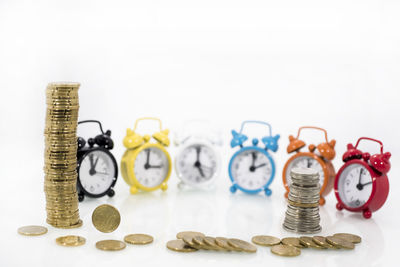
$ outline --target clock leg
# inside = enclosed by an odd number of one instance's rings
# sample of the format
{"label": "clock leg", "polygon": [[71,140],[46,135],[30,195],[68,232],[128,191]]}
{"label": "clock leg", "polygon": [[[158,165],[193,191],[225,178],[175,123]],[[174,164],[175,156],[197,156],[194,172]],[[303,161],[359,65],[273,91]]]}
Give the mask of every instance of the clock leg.
{"label": "clock leg", "polygon": [[339,203],[337,203],[336,206],[337,210],[341,211],[342,209],[343,211],[343,206]]}
{"label": "clock leg", "polygon": [[237,189],[236,185],[232,185],[230,188],[231,193],[235,193],[237,190]]}
{"label": "clock leg", "polygon": [[166,191],[168,187],[167,183],[163,183],[161,187],[162,192],[163,191]]}
{"label": "clock leg", "polygon": [[81,203],[84,199],[84,194],[83,193],[79,193],[78,196],[79,203],[80,201]]}
{"label": "clock leg", "polygon": [[272,194],[272,190],[268,189],[270,188],[265,188],[264,191],[267,196],[270,196]]}
{"label": "clock leg", "polygon": [[325,197],[320,196],[319,204],[322,206],[326,203],[325,199],[323,198]]}
{"label": "clock leg", "polygon": [[109,197],[113,197],[115,195],[115,191],[112,189],[110,189],[107,194]]}
{"label": "clock leg", "polygon": [[366,220],[367,219],[371,218],[372,214],[372,213],[368,208],[364,210],[363,212],[363,216]]}
{"label": "clock leg", "polygon": [[134,186],[133,185],[130,189],[130,193],[133,194],[139,193],[138,192],[138,188]]}

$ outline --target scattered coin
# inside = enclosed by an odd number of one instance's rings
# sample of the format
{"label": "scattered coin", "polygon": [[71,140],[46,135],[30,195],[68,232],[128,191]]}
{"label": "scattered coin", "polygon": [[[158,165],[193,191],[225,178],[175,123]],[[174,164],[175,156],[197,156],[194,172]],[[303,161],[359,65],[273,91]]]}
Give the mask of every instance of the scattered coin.
{"label": "scattered coin", "polygon": [[59,237],[56,239],[56,243],[62,246],[71,246],[69,247],[76,246],[80,246],[85,244],[86,240],[86,239],[80,236],[70,235],[66,236],[63,236]]}
{"label": "scattered coin", "polygon": [[282,244],[286,245],[290,245],[298,248],[304,248],[304,247],[300,242],[299,238],[291,237],[286,237],[281,240]]}
{"label": "scattered coin", "polygon": [[190,237],[195,238],[193,237],[199,236],[203,237],[206,236],[202,233],[193,231],[183,231],[185,232],[180,232],[175,236],[179,239],[183,239],[186,235],[186,237]]}
{"label": "scattered coin", "polygon": [[224,237],[216,237],[215,240],[216,244],[224,249],[228,251],[242,251],[240,250],[239,250],[232,246],[228,243],[228,239]]}
{"label": "scattered coin", "polygon": [[271,252],[277,255],[282,256],[291,257],[298,256],[301,254],[301,250],[300,249],[290,245],[276,245],[271,247]]}
{"label": "scattered coin", "polygon": [[258,245],[265,246],[271,246],[280,244],[281,240],[279,238],[271,236],[263,235],[257,235],[259,236],[255,236],[252,238],[252,242]]}
{"label": "scattered coin", "polygon": [[313,241],[312,237],[304,236],[303,236],[299,238],[299,240],[300,244],[304,246],[304,247],[318,249],[324,249],[326,248],[317,244]]}
{"label": "scattered coin", "polygon": [[214,237],[207,236],[203,238],[203,242],[214,250],[220,251],[224,251],[225,249],[217,245],[216,240]]}
{"label": "scattered coin", "polygon": [[120,214],[118,210],[112,206],[107,204],[104,204],[99,206],[93,211],[92,218],[93,225],[94,225],[96,229],[104,233],[109,233],[114,231],[118,228],[121,219]]}
{"label": "scattered coin", "polygon": [[127,245],[123,242],[118,240],[101,240],[103,241],[98,241],[96,244],[96,248],[106,251],[116,251],[124,249],[126,246]]}
{"label": "scattered coin", "polygon": [[168,249],[178,252],[194,252],[198,250],[194,248],[187,245],[183,240],[179,239],[175,240],[168,241],[167,245],[166,245]]}
{"label": "scattered coin", "polygon": [[149,235],[143,234],[131,234],[126,236],[125,235],[124,240],[125,242],[131,244],[141,245],[148,244],[153,242],[153,237]]}
{"label": "scattered coin", "polygon": [[48,230],[47,229],[46,227],[40,226],[31,225],[29,226],[25,226],[18,228],[18,233],[22,235],[31,236],[37,236],[41,235],[46,234]]}
{"label": "scattered coin", "polygon": [[246,241],[234,238],[228,239],[228,244],[237,249],[239,249],[245,252],[254,253],[257,251],[257,247],[256,247],[250,243]]}
{"label": "scattered coin", "polygon": [[199,250],[202,249],[202,248],[195,243],[193,241],[193,237],[189,236],[185,236],[182,240],[189,246],[191,247]]}
{"label": "scattered coin", "polygon": [[315,236],[311,239],[318,245],[329,249],[338,249],[338,247],[332,245],[327,242],[325,237],[321,236]]}
{"label": "scattered coin", "polygon": [[356,243],[361,243],[361,237],[353,234],[345,233],[337,233],[332,236],[339,237],[348,241],[352,243],[358,244]]}
{"label": "scattered coin", "polygon": [[347,249],[354,249],[355,247],[354,243],[352,243],[346,240],[339,237],[332,236],[328,236],[327,238],[326,236],[326,241],[332,245],[342,248]]}

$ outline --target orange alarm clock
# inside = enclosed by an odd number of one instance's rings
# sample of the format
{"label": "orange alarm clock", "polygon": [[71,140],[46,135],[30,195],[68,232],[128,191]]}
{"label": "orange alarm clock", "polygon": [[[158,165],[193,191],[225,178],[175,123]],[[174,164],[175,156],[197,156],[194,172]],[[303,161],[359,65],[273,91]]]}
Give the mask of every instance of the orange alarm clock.
{"label": "orange alarm clock", "polygon": [[[288,137],[290,142],[287,148],[287,152],[290,153],[296,152],[286,163],[283,170],[283,183],[286,190],[285,197],[288,198],[289,188],[291,181],[290,172],[292,168],[301,167],[312,168],[319,172],[320,178],[320,205],[325,205],[325,200],[324,196],[328,195],[333,188],[335,176],[335,170],[331,161],[334,159],[336,153],[334,149],[336,142],[333,138],[330,142],[328,139],[326,130],[318,127],[310,126],[305,126],[299,128],[296,138],[291,135]],[[316,129],[324,132],[325,136],[325,142],[317,145],[311,144],[308,146],[309,152],[305,152],[299,151],[306,146],[305,142],[299,139],[300,133],[302,129]]]}

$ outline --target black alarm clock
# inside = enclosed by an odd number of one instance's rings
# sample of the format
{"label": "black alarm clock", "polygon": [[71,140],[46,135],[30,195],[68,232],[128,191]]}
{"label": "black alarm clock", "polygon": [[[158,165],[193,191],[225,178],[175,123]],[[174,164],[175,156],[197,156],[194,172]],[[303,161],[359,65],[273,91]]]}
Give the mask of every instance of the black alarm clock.
{"label": "black alarm clock", "polygon": [[118,174],[118,166],[114,157],[110,152],[114,145],[113,141],[111,138],[111,130],[104,132],[101,123],[96,120],[86,120],[78,122],[78,124],[89,123],[98,123],[101,132],[102,133],[93,138],[89,138],[87,142],[84,138],[78,137],[77,163],[78,161],[77,170],[78,175],[77,182],[78,198],[80,202],[84,200],[85,196],[97,198],[107,195],[110,197],[114,196],[115,192],[113,189],[116,183]]}

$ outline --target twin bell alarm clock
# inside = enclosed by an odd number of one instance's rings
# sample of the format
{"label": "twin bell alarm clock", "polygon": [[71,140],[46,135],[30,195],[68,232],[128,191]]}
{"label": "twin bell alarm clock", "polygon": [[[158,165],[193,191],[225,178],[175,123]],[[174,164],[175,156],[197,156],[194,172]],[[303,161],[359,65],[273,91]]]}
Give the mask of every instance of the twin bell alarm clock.
{"label": "twin bell alarm clock", "polygon": [[[283,170],[283,183],[286,190],[285,197],[288,198],[289,188],[291,181],[290,171],[294,168],[300,167],[307,168],[311,168],[315,170],[319,173],[320,183],[320,205],[325,205],[325,197],[332,190],[335,176],[335,170],[331,161],[334,159],[336,153],[334,148],[336,143],[337,142],[333,139],[329,142],[326,130],[318,127],[310,126],[299,127],[299,129],[296,137],[289,135],[289,144],[287,148],[287,153],[295,153],[286,163]],[[301,151],[302,148],[306,146],[305,142],[299,139],[302,129],[313,129],[322,131],[325,136],[325,142],[321,143],[316,146],[313,144],[308,145],[308,151]]]}
{"label": "twin bell alarm clock", "polygon": [[[271,195],[272,191],[269,187],[273,180],[275,173],[275,165],[273,160],[268,151],[276,152],[278,149],[278,141],[281,135],[272,136],[272,130],[270,124],[262,121],[244,121],[242,124],[239,132],[232,130],[232,140],[230,144],[232,148],[239,147],[239,151],[235,152],[230,161],[228,169],[230,179],[232,183],[230,190],[233,194],[238,189],[246,193],[255,194],[264,191],[267,196]],[[248,138],[244,133],[243,135],[244,126],[249,124],[259,124],[267,126],[269,129],[269,135],[262,137],[261,140],[263,147],[258,146],[259,139],[253,138],[250,145],[244,147],[244,144]]]}
{"label": "twin bell alarm clock", "polygon": [[[197,188],[210,188],[214,183],[219,174],[221,162],[220,155],[217,147],[221,145],[222,143],[219,138],[211,134],[212,129],[210,124],[208,121],[196,120],[185,122],[183,131],[182,138],[176,138],[175,143],[179,148],[175,160],[175,168],[178,178],[182,181],[177,185],[180,187],[187,185]],[[187,129],[189,125],[193,126],[195,123],[202,126],[202,130],[207,129],[208,134],[201,134],[200,130],[194,133],[188,133]]]}
{"label": "twin bell alarm clock", "polygon": [[115,159],[111,152],[109,151],[113,149],[114,144],[111,138],[111,130],[104,132],[101,123],[96,120],[86,120],[78,122],[78,125],[86,123],[95,123],[99,125],[101,134],[87,140],[81,137],[78,137],[77,163],[77,171],[78,175],[77,182],[78,197],[79,201],[83,201],[85,196],[97,198],[107,195],[111,198],[115,193],[113,189],[116,183],[118,174],[118,167]]}
{"label": "twin bell alarm clock", "polygon": [[[335,193],[338,202],[336,206],[338,210],[345,209],[352,212],[362,212],[364,218],[370,218],[373,212],[381,208],[386,201],[389,191],[389,184],[387,174],[391,167],[389,160],[391,156],[390,152],[383,153],[383,145],[381,141],[366,137],[360,137],[354,147],[351,143],[347,145],[347,150],[343,155],[343,161],[346,163],[341,167],[336,176],[334,185]],[[361,140],[367,140],[376,142],[380,144],[380,153],[371,156],[368,152],[363,152],[357,148]]]}
{"label": "twin bell alarm clock", "polygon": [[[137,193],[139,189],[143,191],[153,191],[158,189],[167,190],[167,182],[171,174],[171,157],[166,149],[169,145],[170,141],[168,137],[169,132],[168,128],[163,130],[161,121],[157,118],[146,118],[148,117],[136,120],[133,130],[128,129],[125,137],[123,140],[123,145],[127,148],[121,160],[121,174],[125,181],[130,187],[130,192],[133,194]],[[159,123],[159,131],[151,135],[139,135],[136,131],[139,122],[144,120],[153,120]],[[150,142],[153,138],[156,142]]]}

